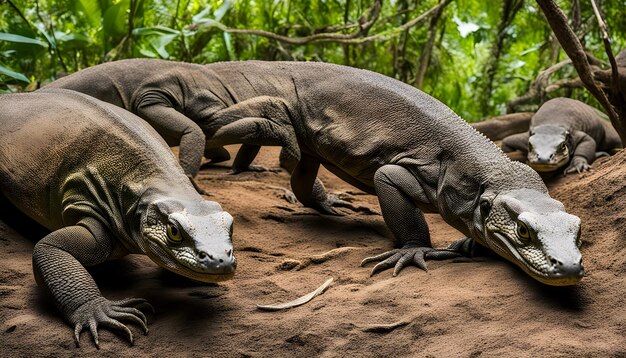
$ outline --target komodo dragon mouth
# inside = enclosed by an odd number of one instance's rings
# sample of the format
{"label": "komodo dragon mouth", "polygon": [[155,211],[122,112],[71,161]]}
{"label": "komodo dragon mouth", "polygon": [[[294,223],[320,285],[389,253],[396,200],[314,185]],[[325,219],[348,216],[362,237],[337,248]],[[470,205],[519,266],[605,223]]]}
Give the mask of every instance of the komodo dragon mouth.
{"label": "komodo dragon mouth", "polygon": [[236,269],[227,267],[208,268],[205,266],[199,266],[196,257],[203,256],[190,247],[171,248],[164,244],[159,240],[150,240],[151,253],[147,254],[160,266],[168,270],[191,279],[198,281],[211,283],[223,281],[233,278]]}
{"label": "komodo dragon mouth", "polygon": [[566,165],[570,159],[569,156],[562,156],[557,162],[545,163],[536,162],[529,160],[528,165],[536,171],[539,172],[548,172],[555,171],[560,168]]}
{"label": "komodo dragon mouth", "polygon": [[[575,276],[566,276],[556,273],[552,273],[545,254],[540,250],[536,248],[527,249],[525,254],[523,255],[510,243],[505,234],[497,232],[491,233],[498,238],[497,242],[503,244],[497,246],[499,250],[496,250],[498,254],[515,264],[523,270],[529,275],[540,282],[548,285],[559,286],[564,286],[573,285],[577,283],[582,279],[583,275]],[[532,256],[533,260],[525,259]]]}

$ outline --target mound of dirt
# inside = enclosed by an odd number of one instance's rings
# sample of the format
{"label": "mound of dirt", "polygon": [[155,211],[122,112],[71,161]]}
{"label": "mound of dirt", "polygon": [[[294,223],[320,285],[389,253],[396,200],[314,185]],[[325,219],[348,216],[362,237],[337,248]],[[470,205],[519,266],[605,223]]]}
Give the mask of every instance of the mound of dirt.
{"label": "mound of dirt", "polygon": [[[626,257],[626,151],[598,164],[592,172],[559,179],[549,185],[554,196],[583,221],[583,258],[588,274],[578,286],[561,288],[543,286],[509,263],[494,257],[452,261],[430,262],[428,273],[410,266],[393,279],[389,270],[369,278],[371,267],[359,268],[360,260],[394,246],[380,215],[351,214],[340,217],[324,216],[281,198],[290,178],[284,171],[227,175],[229,164],[201,171],[199,183],[235,217],[235,247],[239,265],[234,280],[212,285],[194,283],[160,269],[146,257],[134,255],[108,263],[90,270],[107,298],[144,297],[153,304],[157,312],[149,316],[150,333],[144,337],[136,326],[132,328],[137,340],[132,348],[118,335],[105,329],[100,332],[100,351],[96,351],[88,334],[83,333],[81,348],[74,348],[70,327],[60,318],[49,297],[36,286],[31,269],[32,236],[24,237],[5,224],[0,224],[0,356],[56,356],[65,355],[246,357],[289,356],[357,357],[362,356],[474,356],[625,356],[626,313],[624,309]],[[285,311],[267,312],[257,310],[255,305],[285,302],[312,291],[332,276],[335,280],[326,292],[305,305]],[[349,192],[356,203],[378,210],[377,198],[361,193],[324,170],[319,174],[331,192]],[[461,236],[437,215],[427,215],[434,246],[444,246]],[[277,166],[278,148],[263,148],[256,164]]]}

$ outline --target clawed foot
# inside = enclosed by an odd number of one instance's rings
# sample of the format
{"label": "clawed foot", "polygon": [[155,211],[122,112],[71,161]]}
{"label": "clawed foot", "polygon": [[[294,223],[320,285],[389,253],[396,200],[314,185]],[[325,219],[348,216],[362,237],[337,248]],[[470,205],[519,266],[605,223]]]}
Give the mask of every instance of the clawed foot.
{"label": "clawed foot", "polygon": [[74,326],[74,337],[77,348],[79,347],[80,339],[80,333],[84,330],[88,328],[93,338],[95,345],[99,350],[98,332],[97,330],[99,325],[123,332],[131,344],[134,342],[132,333],[126,325],[119,320],[135,323],[143,328],[144,334],[148,334],[147,320],[144,314],[134,306],[143,306],[154,312],[154,308],[144,299],[140,298],[130,298],[119,301],[110,301],[102,297],[83,304],[68,317],[68,321]]}
{"label": "clawed foot", "polygon": [[587,160],[581,157],[575,156],[572,160],[570,164],[564,172],[564,176],[565,175],[576,172],[580,174],[584,171],[588,171],[592,168],[587,161]]}
{"label": "clawed foot", "polygon": [[362,213],[368,215],[382,215],[377,211],[365,206],[356,205],[351,202],[354,200],[350,195],[344,193],[336,195],[334,194],[327,194],[326,200],[322,202],[316,203],[315,208],[317,210],[321,213],[331,215],[342,216],[346,214],[342,212],[336,208],[346,208],[358,213]]}
{"label": "clawed foot", "polygon": [[412,264],[426,271],[427,271],[426,259],[430,259],[441,260],[453,258],[461,256],[459,252],[449,249],[435,249],[430,247],[408,246],[399,249],[395,249],[375,256],[366,258],[360,264],[361,267],[370,262],[382,261],[373,267],[370,277],[379,272],[394,267],[393,277],[397,276],[402,269],[408,265]]}
{"label": "clawed foot", "polygon": [[262,166],[254,165],[250,165],[246,167],[232,167],[231,171],[228,173],[231,175],[235,175],[244,172],[270,172],[275,173],[283,171],[280,167],[270,168]]}

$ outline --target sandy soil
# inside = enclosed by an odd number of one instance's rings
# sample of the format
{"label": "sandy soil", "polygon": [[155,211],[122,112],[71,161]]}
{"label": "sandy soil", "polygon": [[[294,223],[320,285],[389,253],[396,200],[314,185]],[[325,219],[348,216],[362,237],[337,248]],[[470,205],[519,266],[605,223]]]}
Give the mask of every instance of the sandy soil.
{"label": "sandy soil", "polygon": [[[392,241],[380,215],[353,214],[340,217],[323,216],[282,199],[279,187],[287,187],[288,176],[286,172],[227,175],[227,165],[202,171],[199,183],[235,217],[235,246],[239,264],[234,280],[214,285],[197,284],[160,269],[146,257],[133,255],[91,270],[106,298],[145,297],[155,306],[156,313],[148,316],[150,332],[146,337],[133,325],[136,341],[132,348],[118,335],[106,330],[100,331],[101,350],[97,352],[87,333],[82,334],[82,346],[75,349],[70,329],[60,317],[48,296],[37,287],[31,272],[31,252],[36,234],[22,235],[0,222],[0,356],[100,356],[307,357],[378,356],[449,357],[538,356],[597,357],[626,356],[626,281],[626,151],[596,166],[593,172],[558,180],[550,186],[554,195],[583,220],[583,256],[588,275],[575,287],[559,288],[543,286],[512,265],[495,257],[429,263],[428,273],[411,266],[394,279],[389,270],[370,278],[371,267],[359,268],[360,259],[392,248]],[[335,280],[327,291],[306,305],[282,312],[261,312],[254,305],[288,301],[313,290],[332,276]],[[435,247],[445,245],[461,236],[437,215],[427,215]],[[331,192],[357,191],[327,172],[320,174]],[[278,148],[264,148],[256,163],[276,167]],[[375,196],[355,195],[357,203],[379,209]],[[398,328],[386,330],[376,327],[395,323]],[[323,261],[316,257],[330,251],[330,259]]]}

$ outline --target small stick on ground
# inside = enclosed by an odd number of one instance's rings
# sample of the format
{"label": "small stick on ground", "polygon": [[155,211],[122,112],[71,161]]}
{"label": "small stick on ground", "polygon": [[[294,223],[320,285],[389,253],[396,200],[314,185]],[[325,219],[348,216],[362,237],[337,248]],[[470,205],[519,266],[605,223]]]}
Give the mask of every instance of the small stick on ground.
{"label": "small stick on ground", "polygon": [[257,309],[267,311],[276,311],[296,307],[304,304],[310,301],[315,297],[323,293],[333,281],[333,278],[331,277],[319,287],[314,291],[308,294],[286,303],[281,303],[274,305],[257,305]]}

